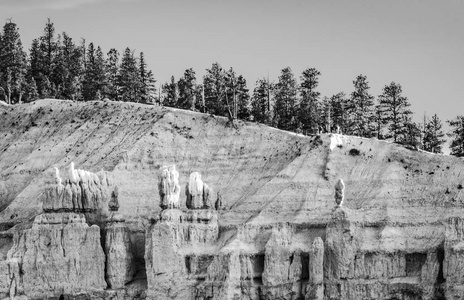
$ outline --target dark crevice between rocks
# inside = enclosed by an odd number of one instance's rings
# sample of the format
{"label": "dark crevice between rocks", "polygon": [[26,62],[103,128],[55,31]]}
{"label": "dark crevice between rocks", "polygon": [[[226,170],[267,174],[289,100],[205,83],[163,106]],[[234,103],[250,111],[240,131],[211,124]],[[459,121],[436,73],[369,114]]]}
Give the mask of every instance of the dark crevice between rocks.
{"label": "dark crevice between rocks", "polygon": [[445,254],[444,251],[444,247],[443,245],[437,249],[437,259],[439,263],[439,271],[437,277],[436,284],[439,284],[437,285],[444,283],[445,281],[443,270],[443,266]]}
{"label": "dark crevice between rocks", "polygon": [[424,264],[427,258],[427,254],[425,253],[409,253],[411,254],[406,254],[406,276],[420,276],[421,274],[422,267]]}
{"label": "dark crevice between rocks", "polygon": [[107,276],[108,278],[107,271],[107,262],[106,264],[107,259],[107,255],[108,249],[106,249],[106,224],[105,226],[103,221],[99,224],[100,230],[100,240],[101,246],[104,252],[105,257],[104,270],[104,278],[107,285],[107,288],[110,288],[110,286]]}
{"label": "dark crevice between rocks", "polygon": [[126,287],[132,285],[137,285],[140,293],[147,289],[147,276],[146,272],[145,251],[145,232],[138,230],[129,230],[130,244],[130,250],[133,258],[132,262],[132,266],[134,271],[132,279],[126,283]]}

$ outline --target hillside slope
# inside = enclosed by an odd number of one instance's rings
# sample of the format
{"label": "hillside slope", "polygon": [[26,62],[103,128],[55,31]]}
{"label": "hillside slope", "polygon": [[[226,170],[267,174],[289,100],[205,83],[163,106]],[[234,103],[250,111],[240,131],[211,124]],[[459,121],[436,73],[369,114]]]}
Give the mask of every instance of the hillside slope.
{"label": "hillside slope", "polygon": [[[10,278],[27,252],[32,258],[49,252],[48,244],[32,245],[28,236],[50,235],[51,242],[60,247],[60,241],[54,240],[65,229],[77,236],[92,236],[92,244],[76,244],[81,250],[106,244],[95,226],[110,238],[103,250],[114,249],[115,258],[108,253],[97,257],[100,268],[94,272],[95,281],[85,279],[85,284],[99,283],[97,289],[102,289],[105,259],[117,261],[115,275],[125,268],[128,281],[123,299],[133,299],[132,293],[145,293],[151,298],[181,299],[207,297],[210,284],[221,287],[210,296],[216,300],[232,297],[258,299],[291,298],[291,291],[309,299],[395,299],[388,297],[417,293],[411,299],[434,299],[446,291],[450,296],[459,295],[461,288],[451,274],[461,274],[460,263],[464,229],[460,217],[464,212],[464,161],[459,158],[414,151],[389,142],[333,134],[308,137],[244,121],[232,124],[225,118],[177,109],[108,101],[78,102],[55,100],[42,100],[27,104],[0,107],[0,277]],[[47,189],[55,167],[64,175],[72,161],[77,168],[108,176],[108,184],[118,187],[119,217],[107,216],[103,218],[75,215],[68,211],[42,211]],[[214,190],[213,199],[222,199],[222,208],[214,212],[186,209],[186,185],[192,172],[200,172],[203,181]],[[161,166],[174,164],[179,172],[180,210],[160,210],[159,175]],[[339,178],[345,182],[345,198],[341,208],[336,208],[334,187]],[[179,274],[174,279],[178,280],[179,292],[168,296],[173,278],[164,276],[175,269]],[[72,265],[62,250],[49,257],[59,257],[64,266]],[[54,296],[54,290],[37,291],[29,287],[31,294]],[[312,282],[309,272],[324,273],[324,279]],[[159,262],[172,261],[163,272],[159,271]],[[0,286],[0,295],[13,285]],[[44,282],[57,276],[42,274]],[[279,278],[281,272],[288,274],[288,278]],[[36,255],[27,249],[39,249]],[[72,294],[76,287],[67,287]],[[180,224],[172,223],[178,217]]]}
{"label": "hillside slope", "polygon": [[[159,210],[158,202],[157,173],[160,166],[175,163],[179,172],[182,190],[191,172],[196,171],[203,174],[203,180],[212,186],[221,194],[224,208],[222,221],[224,225],[251,222],[263,223],[283,221],[301,223],[327,223],[333,204],[333,186],[339,177],[347,184],[345,205],[351,208],[366,210],[373,213],[371,219],[383,218],[387,213],[392,220],[402,222],[406,213],[407,222],[416,222],[414,216],[421,215],[421,221],[438,221],[449,207],[462,207],[464,192],[457,187],[464,185],[463,162],[458,158],[411,151],[395,144],[352,137],[338,138],[340,147],[331,146],[330,136],[307,137],[252,123],[240,122],[236,129],[223,118],[187,111],[128,103],[108,102],[91,102],[83,103],[54,100],[43,100],[28,104],[0,107],[0,222],[15,223],[30,219],[42,210],[44,171],[52,167],[65,168],[72,160],[77,167],[96,172],[102,169],[113,173],[115,182],[120,186],[121,212],[133,219],[144,218],[151,212]],[[359,150],[359,155],[350,155],[351,148]]]}

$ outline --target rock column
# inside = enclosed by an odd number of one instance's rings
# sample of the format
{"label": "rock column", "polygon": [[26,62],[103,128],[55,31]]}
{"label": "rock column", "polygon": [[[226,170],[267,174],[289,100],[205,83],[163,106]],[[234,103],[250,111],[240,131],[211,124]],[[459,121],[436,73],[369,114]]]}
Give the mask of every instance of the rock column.
{"label": "rock column", "polygon": [[311,300],[322,300],[324,297],[324,287],[323,282],[324,278],[323,273],[324,244],[321,238],[317,237],[313,242],[309,254],[309,283],[307,292],[306,299]]}

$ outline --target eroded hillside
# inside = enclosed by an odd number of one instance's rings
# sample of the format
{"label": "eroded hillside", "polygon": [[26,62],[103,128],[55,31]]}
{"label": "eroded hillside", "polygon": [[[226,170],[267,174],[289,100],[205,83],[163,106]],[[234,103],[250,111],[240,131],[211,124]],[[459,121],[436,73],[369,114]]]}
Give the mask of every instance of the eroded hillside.
{"label": "eroded hillside", "polygon": [[[462,231],[460,218],[464,211],[464,162],[459,158],[419,152],[386,142],[339,135],[303,136],[248,122],[229,123],[225,118],[187,111],[129,103],[96,101],[86,103],[52,100],[43,100],[28,104],[0,107],[0,267],[7,264],[11,272],[1,278],[10,278],[14,268],[19,268],[30,244],[20,239],[47,230],[60,233],[59,224],[89,223],[69,227],[80,235],[92,234],[92,239],[98,242],[94,226],[102,228],[102,245],[106,254],[97,258],[100,263],[123,260],[128,263],[117,264],[115,275],[122,272],[128,278],[110,279],[113,275],[106,273],[106,287],[101,278],[103,270],[96,271],[97,290],[108,291],[115,280],[127,290],[122,298],[147,297],[176,299],[233,299],[299,299],[395,299],[408,294],[409,299],[452,299],[460,293],[458,274],[464,273],[460,268]],[[119,210],[117,219],[101,213],[96,214],[60,206],[44,213],[44,204],[50,196],[45,189],[54,170],[67,170],[72,161],[77,168],[108,176],[118,192]],[[175,164],[179,172],[180,208],[160,208],[159,174],[162,166]],[[192,172],[200,172],[203,180],[214,190],[214,199],[221,207],[186,208],[186,185]],[[334,185],[341,178],[345,185],[343,206],[336,209]],[[37,295],[60,296],[51,283],[48,291],[36,291]],[[173,271],[179,292],[172,292],[171,277],[162,277]],[[12,282],[0,286],[0,296],[12,287]],[[158,262],[173,261],[160,273]],[[172,225],[173,220],[188,220],[186,224]],[[66,214],[85,213],[86,218]],[[65,293],[71,295],[76,291],[71,288]],[[15,287],[19,294],[27,292]],[[83,244],[82,248],[98,246]],[[167,233],[168,227],[176,238]]]}

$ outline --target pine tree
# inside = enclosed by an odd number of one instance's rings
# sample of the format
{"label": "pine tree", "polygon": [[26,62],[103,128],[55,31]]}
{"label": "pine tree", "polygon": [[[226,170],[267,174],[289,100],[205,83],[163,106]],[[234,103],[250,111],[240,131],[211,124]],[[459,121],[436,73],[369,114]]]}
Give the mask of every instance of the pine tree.
{"label": "pine tree", "polygon": [[370,88],[367,81],[367,77],[361,74],[357,76],[356,80],[353,81],[354,86],[355,90],[351,94],[351,102],[349,106],[349,113],[352,114],[353,123],[351,124],[350,133],[353,134],[364,137],[372,137],[374,133],[375,129],[373,127],[372,120],[374,116],[374,97],[368,93]]}
{"label": "pine tree", "polygon": [[82,53],[80,48],[75,45],[71,38],[63,31],[62,38],[62,42],[58,44],[58,50],[54,71],[54,83],[58,85],[60,93],[56,96],[60,98],[77,100],[79,97],[79,85],[77,84],[81,75],[83,67],[82,64]]}
{"label": "pine tree", "polygon": [[92,41],[88,46],[86,53],[85,60],[85,67],[83,79],[83,96],[85,101],[92,100],[96,99],[97,90],[96,86],[94,70],[95,66],[95,49]]}
{"label": "pine tree", "polygon": [[54,76],[53,72],[55,67],[58,45],[57,40],[55,36],[55,31],[54,24],[48,18],[44,29],[43,34],[39,39],[39,71],[43,76],[34,79],[37,81],[38,87],[41,92],[43,97],[53,97],[56,93],[56,86],[58,85],[53,83]]}
{"label": "pine tree", "polygon": [[133,52],[127,47],[122,57],[118,79],[118,84],[120,91],[119,96],[122,101],[134,102],[138,102],[140,94],[140,88],[139,81],[140,83],[139,75],[139,71],[137,65],[137,61],[133,54]]}
{"label": "pine tree", "polygon": [[331,125],[330,123],[331,131],[334,132],[345,133],[347,126],[347,117],[345,109],[346,103],[347,101],[345,93],[340,92],[330,97],[330,110],[331,116],[330,114]]}
{"label": "pine tree", "polygon": [[192,68],[190,68],[186,70],[185,69],[183,77],[180,78],[177,84],[179,92],[178,107],[185,109],[195,110],[196,105],[197,95],[196,90],[197,88],[195,72]]}
{"label": "pine tree", "polygon": [[[138,86],[140,95],[139,97],[141,103],[151,103],[153,98],[153,93],[155,81],[154,77],[152,72],[147,69],[147,65],[145,61],[144,54],[142,51],[139,58],[139,69],[138,67],[139,75],[139,79]],[[148,77],[151,76],[151,78]]]}
{"label": "pine tree", "polygon": [[423,142],[423,150],[428,151],[434,153],[442,153],[442,145],[445,143],[444,134],[442,130],[442,122],[435,113],[429,121],[425,124]]}
{"label": "pine tree", "polygon": [[393,82],[391,84],[384,87],[382,95],[379,95],[379,103],[381,111],[383,115],[383,119],[388,126],[388,137],[393,137],[394,142],[403,142],[405,139],[405,132],[408,123],[409,117],[412,113],[408,108],[410,104],[407,97],[402,96],[402,86]]}
{"label": "pine tree", "polygon": [[104,56],[103,52],[100,46],[98,46],[96,52],[94,71],[94,76],[95,76],[97,92],[100,96],[101,97],[97,97],[97,99],[101,99],[108,96],[108,80],[106,76],[106,66],[105,64],[106,60]]}
{"label": "pine tree", "polygon": [[144,90],[145,90],[146,95],[147,99],[147,103],[149,103],[154,104],[156,101],[156,85],[155,87],[156,81],[152,72],[153,71],[149,70],[146,77]]}
{"label": "pine tree", "polygon": [[15,23],[9,21],[4,25],[2,34],[0,34],[0,88],[4,94],[7,103],[17,103],[22,101],[22,97],[26,89],[26,55],[23,49],[18,29]]}
{"label": "pine tree", "polygon": [[451,150],[450,154],[455,156],[462,157],[464,156],[464,115],[459,115],[453,120],[448,120],[447,123],[452,127],[452,131],[447,134],[448,136],[452,138],[452,140],[450,146],[450,150]]}
{"label": "pine tree", "polygon": [[237,91],[237,77],[235,72],[232,67],[225,73],[225,105],[226,113],[230,119],[237,119],[238,108],[237,101],[236,93]]}
{"label": "pine tree", "polygon": [[251,115],[251,107],[249,91],[246,84],[246,79],[241,75],[237,76],[236,92],[237,114],[237,118],[244,120],[249,120]]}
{"label": "pine tree", "polygon": [[224,116],[226,116],[226,98],[225,91],[226,93],[225,72],[217,61],[216,63],[213,63],[211,69],[206,69],[206,74],[203,79],[203,84],[205,103],[205,108],[208,113]]}
{"label": "pine tree", "polygon": [[25,95],[28,102],[31,102],[36,100],[39,99],[39,94],[38,92],[36,83],[33,77],[31,77],[27,79],[26,88],[26,93]]}
{"label": "pine tree", "polygon": [[275,101],[274,108],[274,123],[278,128],[286,130],[294,131],[298,128],[297,113],[298,104],[297,99],[297,83],[290,66],[282,70],[279,77],[279,81],[275,87],[274,92]]}
{"label": "pine tree", "polygon": [[317,88],[319,81],[318,77],[322,74],[314,68],[309,68],[304,70],[300,78],[301,81],[300,86],[300,91],[301,99],[299,107],[299,121],[301,124],[303,132],[309,133],[313,133],[317,132],[320,124],[319,115],[319,102],[320,92],[315,91],[316,87]]}
{"label": "pine tree", "polygon": [[110,99],[117,100],[118,98],[118,84],[119,62],[119,53],[116,49],[112,48],[107,54],[106,67],[106,76],[108,80],[108,96]]}
{"label": "pine tree", "polygon": [[165,106],[174,107],[179,107],[178,102],[179,94],[179,90],[176,82],[174,76],[171,76],[171,81],[170,83],[166,83],[162,85],[163,100],[162,104]]}
{"label": "pine tree", "polygon": [[254,121],[270,125],[272,118],[272,112],[273,104],[271,104],[271,86],[270,82],[265,78],[256,80],[255,86],[251,100],[251,111]]}
{"label": "pine tree", "polygon": [[90,100],[99,99],[105,97],[108,93],[108,81],[106,75],[106,63],[103,52],[99,46],[95,49],[93,43],[90,43],[88,47],[87,52],[86,59],[87,57],[86,68],[84,74],[83,91],[83,95],[85,100]]}
{"label": "pine tree", "polygon": [[377,139],[384,139],[384,133],[383,133],[386,122],[384,119],[384,115],[382,110],[382,106],[380,104],[376,104],[374,108],[373,121],[373,125],[375,129]]}
{"label": "pine tree", "polygon": [[401,142],[402,144],[411,146],[415,148],[416,149],[418,149],[420,145],[420,138],[421,132],[420,127],[417,123],[413,122],[412,121],[410,116],[409,115],[405,115],[403,116],[404,120],[404,128],[402,134],[402,138]]}

